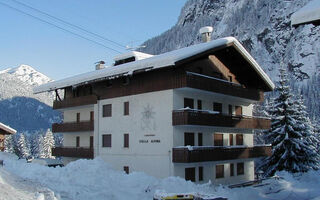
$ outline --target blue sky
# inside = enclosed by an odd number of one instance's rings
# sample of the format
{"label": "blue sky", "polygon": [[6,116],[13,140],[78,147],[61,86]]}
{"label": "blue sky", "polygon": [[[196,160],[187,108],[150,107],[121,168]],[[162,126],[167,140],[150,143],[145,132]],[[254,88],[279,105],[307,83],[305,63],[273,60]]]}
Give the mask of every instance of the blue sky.
{"label": "blue sky", "polygon": [[0,0],[0,66],[0,70],[25,64],[30,65],[39,71],[56,80],[92,70],[94,69],[94,63],[100,60],[106,60],[107,64],[111,64],[112,59],[117,53],[83,39],[25,15],[12,9],[8,8],[1,4],[1,2],[35,16],[82,35],[88,38],[93,39],[105,45],[121,52],[125,52],[123,48],[119,48],[111,43],[98,39],[53,20],[44,15],[40,14],[17,3],[16,1],[22,2],[32,7],[86,29],[125,46],[126,45],[136,46],[148,39],[158,35],[170,28],[176,23],[181,9],[187,0],[163,0],[159,1],[145,0],[93,0],[95,1],[84,0]]}

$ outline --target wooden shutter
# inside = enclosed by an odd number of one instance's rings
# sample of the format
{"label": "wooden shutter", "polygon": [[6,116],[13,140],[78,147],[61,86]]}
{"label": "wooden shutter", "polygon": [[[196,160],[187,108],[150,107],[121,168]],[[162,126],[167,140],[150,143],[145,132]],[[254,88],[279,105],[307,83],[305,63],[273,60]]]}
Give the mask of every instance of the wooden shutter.
{"label": "wooden shutter", "polygon": [[80,137],[78,135],[76,138],[76,147],[80,147]]}
{"label": "wooden shutter", "polygon": [[91,111],[90,114],[90,121],[94,121],[94,111]]}
{"label": "wooden shutter", "polygon": [[125,148],[129,148],[129,134],[124,134],[124,146]]}
{"label": "wooden shutter", "polygon": [[90,147],[92,150],[93,146],[93,136],[90,136]]}
{"label": "wooden shutter", "polygon": [[103,139],[103,147],[111,147],[112,143],[111,142],[111,134],[104,134],[106,135],[102,135]]}
{"label": "wooden shutter", "polygon": [[229,143],[231,147],[233,144],[233,134],[229,134]]}
{"label": "wooden shutter", "polygon": [[124,115],[129,115],[129,102],[124,102]]}
{"label": "wooden shutter", "polygon": [[230,176],[234,176],[234,164],[232,163],[230,163]]}
{"label": "wooden shutter", "polygon": [[203,167],[199,167],[199,172],[198,170],[199,175],[198,173],[199,178],[199,181],[203,181]]}
{"label": "wooden shutter", "polygon": [[185,168],[185,180],[189,181],[187,180],[189,180],[193,182],[195,182],[195,168]]}
{"label": "wooden shutter", "polygon": [[213,105],[213,111],[216,111],[220,113],[221,115],[222,113],[222,105],[223,104],[214,102]]}
{"label": "wooden shutter", "polygon": [[184,133],[184,142],[185,140],[184,146],[191,145],[189,146],[194,146],[194,133]]}
{"label": "wooden shutter", "polygon": [[243,175],[244,173],[244,163],[237,163],[237,175]]}
{"label": "wooden shutter", "polygon": [[112,115],[112,104],[105,104],[107,105],[103,105],[103,117],[111,117]]}
{"label": "wooden shutter", "polygon": [[236,134],[236,145],[243,145],[243,134]]}
{"label": "wooden shutter", "polygon": [[194,109],[194,100],[190,98],[184,98],[184,108],[190,107],[188,108]]}
{"label": "wooden shutter", "polygon": [[203,134],[202,133],[198,133],[198,146],[203,146]]}
{"label": "wooden shutter", "polygon": [[216,178],[223,178],[224,176],[224,165],[216,165]]}
{"label": "wooden shutter", "polygon": [[79,123],[80,121],[80,113],[77,113],[76,116],[76,122]]}
{"label": "wooden shutter", "polygon": [[223,146],[223,134],[219,134],[215,133],[214,136],[214,146]]}
{"label": "wooden shutter", "polygon": [[235,106],[235,114],[238,116],[242,116],[243,112],[242,114],[242,107],[240,106]]}

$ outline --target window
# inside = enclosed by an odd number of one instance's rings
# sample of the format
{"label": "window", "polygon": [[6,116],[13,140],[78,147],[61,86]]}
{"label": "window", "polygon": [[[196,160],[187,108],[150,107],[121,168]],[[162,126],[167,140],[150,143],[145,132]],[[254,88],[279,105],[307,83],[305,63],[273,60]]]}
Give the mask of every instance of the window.
{"label": "window", "polygon": [[80,147],[80,137],[78,135],[76,138],[76,147]]}
{"label": "window", "polygon": [[94,121],[94,111],[91,111],[90,114],[90,121]]}
{"label": "window", "polygon": [[233,114],[232,105],[229,104],[228,108],[228,112],[230,116],[231,115]]}
{"label": "window", "polygon": [[198,176],[199,180],[199,181],[203,181],[203,167],[199,167],[199,171],[197,172],[199,172],[198,174],[199,178]]}
{"label": "window", "polygon": [[76,122],[79,123],[80,121],[80,113],[77,113],[76,116]]}
{"label": "window", "polygon": [[107,105],[103,105],[103,117],[111,117],[112,115],[112,104],[105,104]]}
{"label": "window", "polygon": [[202,110],[202,101],[201,100],[197,100],[197,108],[198,110]]}
{"label": "window", "polygon": [[229,142],[230,146],[233,146],[233,134],[229,134]]}
{"label": "window", "polygon": [[219,134],[215,133],[214,136],[214,146],[223,146],[223,134]]}
{"label": "window", "polygon": [[129,134],[124,134],[124,148],[129,148]]}
{"label": "window", "polygon": [[195,182],[195,168],[185,168],[185,180],[189,181],[187,180],[189,180],[193,182]]}
{"label": "window", "polygon": [[234,164],[232,163],[230,163],[230,176],[234,176]]}
{"label": "window", "polygon": [[224,176],[224,165],[216,165],[216,178],[223,178]]}
{"label": "window", "polygon": [[216,111],[220,113],[221,115],[222,111],[222,105],[223,104],[214,102],[213,105],[213,111]]}
{"label": "window", "polygon": [[90,136],[90,147],[92,150],[93,146],[93,136]]}
{"label": "window", "polygon": [[194,146],[194,133],[184,133],[184,146],[191,145],[189,146]]}
{"label": "window", "polygon": [[198,146],[203,146],[203,134],[202,133],[198,133]]}
{"label": "window", "polygon": [[111,147],[111,134],[104,134],[106,135],[102,135],[102,147]]}
{"label": "window", "polygon": [[129,115],[129,102],[124,102],[124,115]]}
{"label": "window", "polygon": [[186,107],[193,109],[194,109],[194,100],[190,98],[184,98],[184,108],[188,108]]}
{"label": "window", "polygon": [[236,145],[243,145],[243,134],[236,134]]}
{"label": "window", "polygon": [[123,168],[126,174],[129,174],[129,166],[124,166]]}
{"label": "window", "polygon": [[237,163],[237,175],[243,175],[244,173],[244,163]]}
{"label": "window", "polygon": [[235,113],[237,116],[241,116],[242,114],[242,107],[240,106],[235,106]]}

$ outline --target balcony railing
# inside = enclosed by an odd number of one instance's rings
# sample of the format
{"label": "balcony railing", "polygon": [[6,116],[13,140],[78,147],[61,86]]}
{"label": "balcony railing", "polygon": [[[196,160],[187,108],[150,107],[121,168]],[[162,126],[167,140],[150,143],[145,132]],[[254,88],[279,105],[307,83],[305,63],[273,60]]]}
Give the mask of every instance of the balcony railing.
{"label": "balcony railing", "polygon": [[230,147],[215,147],[210,147],[181,147],[173,148],[173,155],[172,160],[176,163],[190,163],[195,162],[218,161],[229,160],[242,159],[253,158],[271,156],[272,149],[271,146],[265,146],[243,147],[236,146]]}
{"label": "balcony railing", "polygon": [[244,116],[225,115],[217,113],[193,110],[189,110],[177,110],[173,111],[172,116],[172,123],[174,126],[179,125],[197,125],[208,126],[227,127],[243,129],[270,129],[270,119],[264,118]]}
{"label": "balcony railing", "polygon": [[86,96],[71,98],[65,99],[61,101],[57,100],[56,99],[53,103],[53,109],[59,109],[71,107],[81,106],[85,105],[96,104],[97,102],[97,96],[93,95],[88,95],[90,96]]}
{"label": "balcony railing", "polygon": [[76,132],[93,131],[94,129],[94,121],[84,121],[80,122],[74,122],[60,123],[56,123],[52,124],[52,132],[56,133],[59,132]]}
{"label": "balcony railing", "polygon": [[84,158],[88,158],[92,159],[94,157],[93,148],[75,147],[57,147],[52,149],[52,154],[53,156],[62,157],[67,157]]}
{"label": "balcony railing", "polygon": [[186,87],[188,87],[209,91],[224,94],[243,98],[250,99],[257,101],[263,101],[264,97],[263,92],[260,91],[256,89],[249,89],[245,88],[238,84],[227,81],[220,79],[203,75],[191,72],[187,72],[186,75]]}

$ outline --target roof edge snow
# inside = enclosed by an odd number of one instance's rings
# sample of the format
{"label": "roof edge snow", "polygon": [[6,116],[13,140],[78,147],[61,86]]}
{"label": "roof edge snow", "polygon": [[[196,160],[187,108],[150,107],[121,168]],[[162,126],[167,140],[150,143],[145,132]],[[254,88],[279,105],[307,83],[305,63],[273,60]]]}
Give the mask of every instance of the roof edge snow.
{"label": "roof edge snow", "polygon": [[294,13],[292,14],[291,19],[291,24],[292,26],[301,24],[312,23],[316,21],[320,20],[320,1],[318,0],[314,0],[312,1],[311,1]]}
{"label": "roof edge snow", "polygon": [[15,134],[17,131],[14,129],[2,123],[0,123],[0,129],[4,130],[9,133],[11,134]]}

